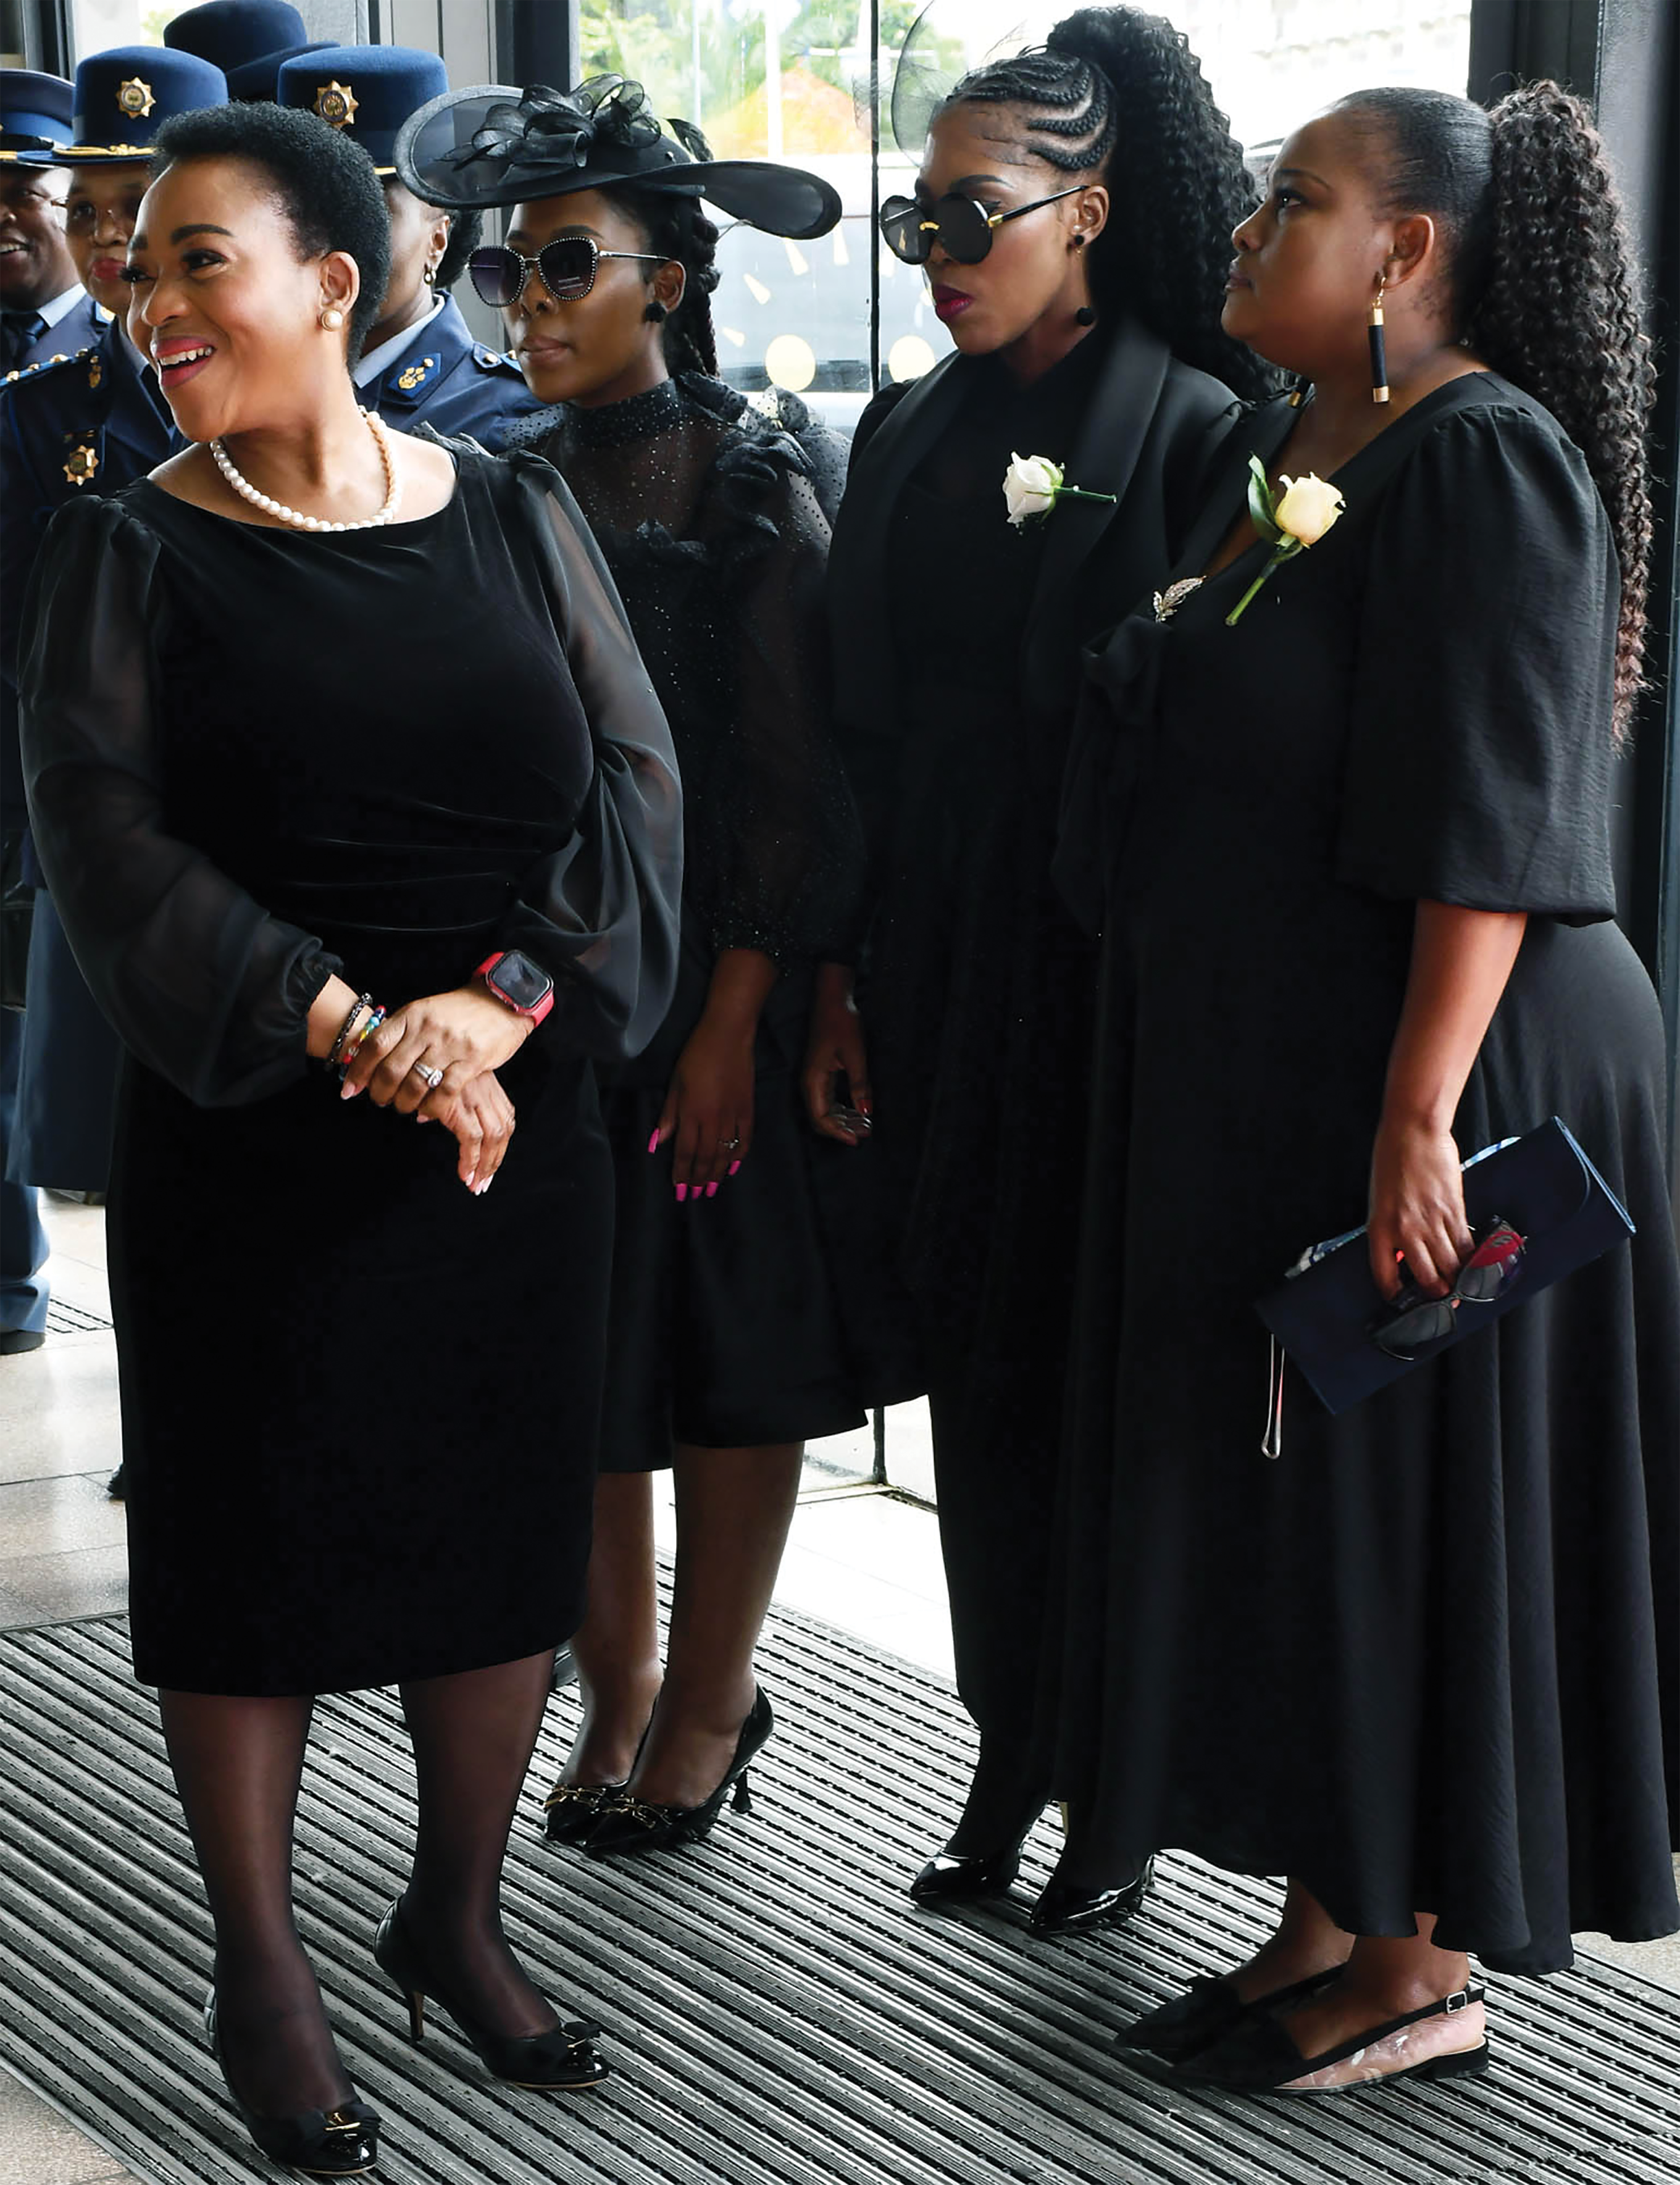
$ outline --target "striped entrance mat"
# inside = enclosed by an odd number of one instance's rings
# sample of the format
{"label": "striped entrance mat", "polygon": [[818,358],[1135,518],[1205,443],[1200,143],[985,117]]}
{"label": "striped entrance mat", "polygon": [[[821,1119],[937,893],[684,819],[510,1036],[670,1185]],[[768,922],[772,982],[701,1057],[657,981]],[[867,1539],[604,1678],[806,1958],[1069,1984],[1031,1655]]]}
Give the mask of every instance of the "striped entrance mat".
{"label": "striped entrance mat", "polygon": [[[410,1763],[393,1698],[382,1693],[325,1702],[318,1713],[299,1829],[299,1913],[353,2075],[384,2116],[386,2185],[1418,2185],[1445,2179],[1670,2185],[1680,2176],[1680,2004],[1596,1962],[1547,1982],[1497,1981],[1493,2002],[1496,2069],[1464,2086],[1359,2091],[1313,2104],[1188,2097],[1128,2069],[1110,2045],[1113,2029],[1261,1933],[1275,1893],[1180,1858],[1163,1859],[1157,1893],[1123,1934],[1080,1943],[1030,1942],[1024,1913],[1054,1852],[1048,1830],[1033,1841],[1019,1896],[1006,1907],[952,1917],[917,1913],[902,1887],[957,1805],[969,1751],[967,1725],[948,1687],[824,1627],[779,1612],[761,1658],[779,1727],[755,1777],[756,1812],[724,1817],[705,1848],[621,1864],[592,1863],[539,1841],[539,1801],[570,1733],[575,1695],[555,1701],[509,1872],[509,1920],[518,1946],[563,2007],[604,2023],[615,2074],[600,2092],[556,2098],[497,2088],[442,2019],[418,2051],[369,1956],[373,1925],[399,1884],[410,1820]],[[148,1696],[130,1682],[120,1618],[0,1636],[0,2058],[140,2176],[164,2185],[238,2185],[281,2176],[255,2154],[228,2107],[198,2030],[209,1940]]]}

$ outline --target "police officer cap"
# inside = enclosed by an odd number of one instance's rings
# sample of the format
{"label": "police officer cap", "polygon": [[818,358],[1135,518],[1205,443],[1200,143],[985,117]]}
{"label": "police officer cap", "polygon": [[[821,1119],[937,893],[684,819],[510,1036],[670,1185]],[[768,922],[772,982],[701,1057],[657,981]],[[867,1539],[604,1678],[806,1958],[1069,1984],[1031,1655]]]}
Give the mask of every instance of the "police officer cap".
{"label": "police officer cap", "polygon": [[71,141],[49,152],[33,155],[40,163],[69,166],[112,165],[148,159],[160,125],[178,115],[227,103],[227,82],[220,69],[194,55],[150,46],[115,48],[87,57],[76,68]]}
{"label": "police officer cap", "polygon": [[206,0],[175,18],[163,31],[165,46],[195,54],[223,70],[231,99],[248,102],[276,98],[276,73],[290,57],[315,49],[325,42],[309,42],[303,17],[287,0]]}
{"label": "police officer cap", "polygon": [[12,162],[20,152],[37,152],[69,141],[74,103],[74,87],[68,80],[35,70],[8,67],[0,70],[0,161]]}
{"label": "police officer cap", "polygon": [[403,46],[328,47],[287,61],[280,70],[276,98],[282,105],[312,111],[368,153],[380,175],[394,174],[393,152],[398,131],[414,113],[448,91],[448,75],[442,59],[433,53]]}

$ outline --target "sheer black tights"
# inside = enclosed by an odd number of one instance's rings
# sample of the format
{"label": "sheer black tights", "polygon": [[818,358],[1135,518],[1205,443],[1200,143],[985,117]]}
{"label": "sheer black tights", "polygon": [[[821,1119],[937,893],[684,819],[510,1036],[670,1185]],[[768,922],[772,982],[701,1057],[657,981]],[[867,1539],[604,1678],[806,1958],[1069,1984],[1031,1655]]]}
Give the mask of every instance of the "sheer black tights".
{"label": "sheer black tights", "polygon": [[[215,1925],[218,2025],[225,2061],[238,2095],[258,2115],[276,2116],[335,2106],[349,2094],[312,1969],[296,1931],[292,1899],[293,1825],[312,1709],[309,1698],[242,1698],[165,1691],[160,1696],[165,1736]],[[554,2025],[555,2015],[520,1970],[500,1929],[500,1880],[509,1830],[541,1720],[553,1661],[550,1651],[522,1661],[404,1686],[401,1696],[417,1763],[419,1822],[408,1905],[441,1977],[474,2015],[495,2032],[524,2035]]]}

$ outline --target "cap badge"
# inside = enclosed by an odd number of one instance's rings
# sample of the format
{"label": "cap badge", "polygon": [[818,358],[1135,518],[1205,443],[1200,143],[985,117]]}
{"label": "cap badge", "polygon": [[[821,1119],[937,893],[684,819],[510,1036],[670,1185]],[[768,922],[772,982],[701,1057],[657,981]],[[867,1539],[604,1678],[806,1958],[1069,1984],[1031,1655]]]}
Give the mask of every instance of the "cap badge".
{"label": "cap badge", "polygon": [[152,87],[137,76],[123,81],[118,89],[117,102],[120,110],[132,120],[148,117],[157,102]]}
{"label": "cap badge", "polygon": [[313,109],[320,118],[334,128],[343,128],[352,125],[360,103],[354,95],[351,86],[340,84],[335,80],[318,88]]}

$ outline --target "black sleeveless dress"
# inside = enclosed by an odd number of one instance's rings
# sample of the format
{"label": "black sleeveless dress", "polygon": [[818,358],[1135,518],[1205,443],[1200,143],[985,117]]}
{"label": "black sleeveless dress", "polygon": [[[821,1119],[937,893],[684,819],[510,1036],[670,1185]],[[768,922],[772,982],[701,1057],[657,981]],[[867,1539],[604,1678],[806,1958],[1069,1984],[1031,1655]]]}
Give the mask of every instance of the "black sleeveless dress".
{"label": "black sleeveless dress", "polygon": [[[23,678],[25,750],[42,858],[88,982],[131,1053],[119,1111],[109,1222],[124,1423],[136,1674],[181,1690],[258,1696],[360,1687],[484,1667],[553,1646],[581,1620],[611,1237],[611,1173],[589,1063],[643,1042],[664,1014],[674,968],[679,803],[668,735],[605,570],[560,481],[535,457],[505,463],[460,443],[455,497],[435,515],[365,531],[315,535],[247,524],[190,506],[149,482],[59,517],[43,550]],[[544,965],[560,989],[553,1014],[501,1074],[519,1118],[505,1167],[482,1199],[457,1181],[453,1137],[355,1100],[304,1055],[304,1018],[331,966],[391,1006],[463,984],[487,953],[516,945]]]}

